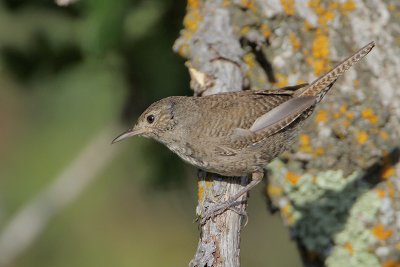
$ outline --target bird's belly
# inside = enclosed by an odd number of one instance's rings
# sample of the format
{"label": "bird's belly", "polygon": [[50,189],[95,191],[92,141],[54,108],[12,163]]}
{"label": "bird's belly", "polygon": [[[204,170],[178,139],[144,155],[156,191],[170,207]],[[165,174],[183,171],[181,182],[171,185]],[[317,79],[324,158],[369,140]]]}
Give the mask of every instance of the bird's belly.
{"label": "bird's belly", "polygon": [[199,157],[194,154],[196,154],[191,147],[192,146],[187,145],[183,147],[182,147],[178,145],[170,144],[166,146],[172,151],[185,161],[189,163],[190,164],[202,169],[206,169],[209,165],[209,163],[204,161],[204,160]]}
{"label": "bird's belly", "polygon": [[241,176],[250,174],[250,173],[262,171],[264,167],[268,164],[269,160],[265,160],[265,158],[260,159],[256,155],[244,154],[240,153],[236,155],[232,156],[225,156],[214,154],[202,154],[200,155],[196,153],[191,154],[185,153],[181,150],[174,149],[176,150],[170,149],[174,152],[179,156],[185,161],[205,171],[215,173],[226,176]]}
{"label": "bird's belly", "polygon": [[236,151],[236,153],[231,155],[224,155],[214,152],[216,150],[212,148],[212,142],[205,147],[196,147],[188,143],[184,146],[180,145],[168,144],[169,149],[175,153],[185,161],[197,167],[206,171],[220,174],[226,176],[241,176],[250,174],[254,172],[260,172],[266,167],[268,163],[287,149],[292,142],[296,132],[297,131],[291,130],[282,134],[278,134],[271,136],[256,144],[248,146],[242,149]]}

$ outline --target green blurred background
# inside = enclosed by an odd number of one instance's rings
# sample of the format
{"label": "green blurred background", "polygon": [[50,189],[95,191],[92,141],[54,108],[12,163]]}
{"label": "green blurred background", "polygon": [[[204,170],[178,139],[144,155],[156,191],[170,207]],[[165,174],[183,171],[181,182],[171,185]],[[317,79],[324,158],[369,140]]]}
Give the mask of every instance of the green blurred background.
{"label": "green blurred background", "polygon": [[[159,144],[152,141],[137,138],[112,146],[108,144],[121,130],[130,126],[143,109],[156,100],[171,95],[190,95],[189,78],[182,58],[172,52],[172,46],[180,31],[185,10],[186,1],[158,0],[83,0],[67,7],[59,7],[54,2],[45,0],[0,0],[0,239],[14,217],[49,186],[104,129],[113,129],[107,139],[106,154],[118,150],[114,157],[104,165],[93,181],[68,205],[57,212],[34,241],[11,262],[3,266],[76,266],[186,266],[194,254],[198,240],[197,224],[193,222],[197,200],[196,171]],[[301,266],[294,243],[289,240],[289,233],[282,225],[278,216],[269,216],[261,186],[252,192],[249,207],[249,222],[242,235],[242,266]]]}

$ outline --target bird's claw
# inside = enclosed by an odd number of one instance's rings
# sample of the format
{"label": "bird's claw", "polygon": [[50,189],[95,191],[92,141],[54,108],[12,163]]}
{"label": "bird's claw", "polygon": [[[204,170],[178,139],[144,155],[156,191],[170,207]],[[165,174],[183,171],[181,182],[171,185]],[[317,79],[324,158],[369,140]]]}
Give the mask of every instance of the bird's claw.
{"label": "bird's claw", "polygon": [[229,200],[221,204],[217,204],[214,206],[208,209],[206,213],[202,216],[200,221],[201,225],[203,225],[210,219],[214,221],[214,220],[216,216],[221,214],[227,210],[231,210],[240,215],[245,217],[246,219],[246,225],[247,223],[247,219],[248,217],[246,211],[242,211],[238,208],[234,207],[243,202],[239,201],[237,201]]}

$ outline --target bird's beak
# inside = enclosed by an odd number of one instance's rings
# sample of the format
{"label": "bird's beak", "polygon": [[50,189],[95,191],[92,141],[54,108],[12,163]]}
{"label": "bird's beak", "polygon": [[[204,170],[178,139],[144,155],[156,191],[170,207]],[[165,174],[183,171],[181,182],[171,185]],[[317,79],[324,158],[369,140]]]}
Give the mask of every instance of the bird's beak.
{"label": "bird's beak", "polygon": [[130,137],[139,135],[143,133],[143,131],[139,129],[138,130],[132,129],[130,129],[125,132],[124,132],[115,138],[112,142],[112,144],[116,143]]}

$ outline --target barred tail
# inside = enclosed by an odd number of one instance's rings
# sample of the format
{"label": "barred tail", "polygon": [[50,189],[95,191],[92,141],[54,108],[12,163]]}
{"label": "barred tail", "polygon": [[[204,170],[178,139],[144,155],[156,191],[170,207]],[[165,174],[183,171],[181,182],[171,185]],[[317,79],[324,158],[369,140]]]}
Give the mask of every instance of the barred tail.
{"label": "barred tail", "polygon": [[298,91],[294,96],[316,96],[318,103],[329,90],[337,79],[340,76],[361,59],[365,56],[372,50],[375,45],[374,40],[359,50],[354,54],[343,61],[330,71],[321,77],[316,80],[308,86],[303,89]]}

